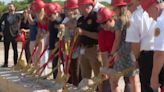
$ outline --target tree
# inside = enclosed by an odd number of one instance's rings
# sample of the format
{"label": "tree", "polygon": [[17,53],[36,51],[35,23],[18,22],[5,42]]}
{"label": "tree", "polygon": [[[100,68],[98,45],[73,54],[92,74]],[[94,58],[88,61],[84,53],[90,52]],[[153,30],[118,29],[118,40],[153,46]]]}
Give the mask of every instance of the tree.
{"label": "tree", "polygon": [[29,3],[30,3],[34,0],[25,0]]}
{"label": "tree", "polygon": [[0,1],[0,15],[7,10],[6,9],[4,2]]}
{"label": "tree", "polygon": [[0,5],[4,5],[4,2],[0,1]]}

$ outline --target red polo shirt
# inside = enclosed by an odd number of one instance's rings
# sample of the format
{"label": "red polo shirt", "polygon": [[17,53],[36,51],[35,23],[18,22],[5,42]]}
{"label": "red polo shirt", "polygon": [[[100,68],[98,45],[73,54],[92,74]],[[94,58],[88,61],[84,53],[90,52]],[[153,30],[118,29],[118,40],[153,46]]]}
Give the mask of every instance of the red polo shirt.
{"label": "red polo shirt", "polygon": [[98,41],[100,52],[109,52],[110,53],[111,52],[115,37],[115,32],[113,31],[101,29],[98,35]]}

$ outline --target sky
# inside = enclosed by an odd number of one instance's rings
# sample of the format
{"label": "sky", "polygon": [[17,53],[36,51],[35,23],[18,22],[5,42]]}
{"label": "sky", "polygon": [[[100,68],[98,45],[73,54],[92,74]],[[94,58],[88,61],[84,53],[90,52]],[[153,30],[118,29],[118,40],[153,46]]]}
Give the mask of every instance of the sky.
{"label": "sky", "polygon": [[[1,1],[5,2],[5,4],[9,3],[14,0],[0,0]],[[110,0],[96,0],[99,1],[103,1],[110,2]],[[20,0],[18,0],[18,1],[19,1]]]}

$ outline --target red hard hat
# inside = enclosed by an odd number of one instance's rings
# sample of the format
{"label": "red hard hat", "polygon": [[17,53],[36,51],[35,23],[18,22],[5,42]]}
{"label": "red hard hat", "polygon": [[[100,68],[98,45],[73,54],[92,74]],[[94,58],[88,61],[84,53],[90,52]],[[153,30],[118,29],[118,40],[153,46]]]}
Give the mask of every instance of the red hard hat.
{"label": "red hard hat", "polygon": [[53,3],[56,7],[56,11],[54,12],[61,12],[62,10],[61,6],[59,6],[61,5],[57,3]]}
{"label": "red hard hat", "polygon": [[44,8],[45,4],[42,0],[36,0],[32,2],[31,7],[33,11],[37,12],[41,11],[42,8]]}
{"label": "red hard hat", "polygon": [[48,16],[54,13],[56,9],[56,6],[55,5],[51,3],[47,3],[44,8],[46,15],[48,15]]}
{"label": "red hard hat", "polygon": [[128,4],[130,4],[132,0],[123,0]]}
{"label": "red hard hat", "polygon": [[78,4],[80,5],[87,4],[94,4],[95,3],[94,0],[78,0]]}
{"label": "red hard hat", "polygon": [[127,1],[126,3],[125,0],[112,0],[112,6],[114,7],[123,6],[127,5]]}
{"label": "red hard hat", "polygon": [[158,1],[156,0],[146,0],[148,1],[143,0],[139,0],[140,4],[144,10],[146,10],[155,3]]}
{"label": "red hard hat", "polygon": [[97,21],[96,19],[97,23],[102,23],[107,21],[112,18],[115,14],[115,12],[111,10],[106,7],[104,7],[100,8],[100,9],[97,13]]}
{"label": "red hard hat", "polygon": [[70,9],[74,8],[78,8],[78,0],[66,0],[64,3],[64,8],[72,8]]}

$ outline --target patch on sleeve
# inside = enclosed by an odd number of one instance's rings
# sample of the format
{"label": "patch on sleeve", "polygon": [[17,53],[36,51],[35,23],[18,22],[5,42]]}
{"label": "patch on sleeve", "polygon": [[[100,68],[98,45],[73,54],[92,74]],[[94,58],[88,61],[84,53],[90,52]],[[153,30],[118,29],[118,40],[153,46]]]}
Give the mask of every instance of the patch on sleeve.
{"label": "patch on sleeve", "polygon": [[154,36],[157,37],[160,35],[160,28],[156,28],[155,31]]}

